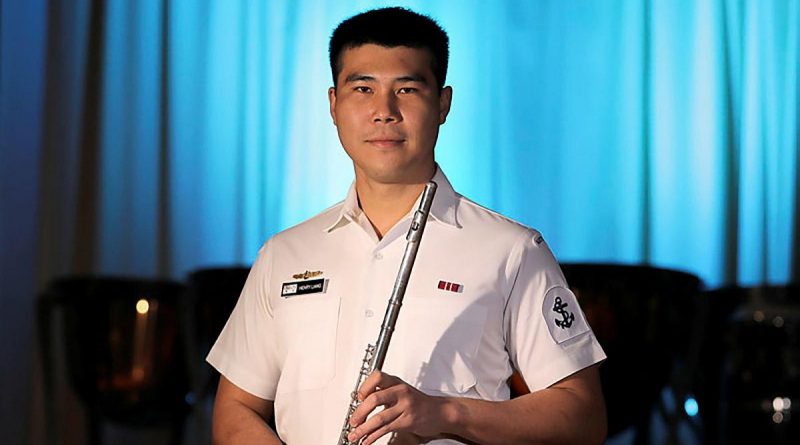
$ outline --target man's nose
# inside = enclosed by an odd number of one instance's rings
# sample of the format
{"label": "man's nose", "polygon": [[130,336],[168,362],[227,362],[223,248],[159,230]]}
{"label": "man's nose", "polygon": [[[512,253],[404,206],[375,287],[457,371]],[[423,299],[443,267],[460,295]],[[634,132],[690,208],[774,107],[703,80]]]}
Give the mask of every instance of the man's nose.
{"label": "man's nose", "polygon": [[375,95],[375,101],[373,117],[373,122],[377,123],[384,122],[384,123],[397,122],[401,120],[401,114],[398,106],[397,97],[391,92],[387,93]]}

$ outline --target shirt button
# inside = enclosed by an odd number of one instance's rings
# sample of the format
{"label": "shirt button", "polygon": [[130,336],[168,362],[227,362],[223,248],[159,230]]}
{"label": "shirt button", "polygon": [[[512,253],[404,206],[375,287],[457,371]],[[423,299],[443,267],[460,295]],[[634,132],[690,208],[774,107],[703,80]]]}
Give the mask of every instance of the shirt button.
{"label": "shirt button", "polygon": [[374,258],[377,260],[379,260],[383,259],[383,255],[379,252],[378,252],[374,254]]}
{"label": "shirt button", "polygon": [[368,318],[373,316],[374,314],[375,313],[371,310],[367,309],[365,312],[365,316],[368,317]]}

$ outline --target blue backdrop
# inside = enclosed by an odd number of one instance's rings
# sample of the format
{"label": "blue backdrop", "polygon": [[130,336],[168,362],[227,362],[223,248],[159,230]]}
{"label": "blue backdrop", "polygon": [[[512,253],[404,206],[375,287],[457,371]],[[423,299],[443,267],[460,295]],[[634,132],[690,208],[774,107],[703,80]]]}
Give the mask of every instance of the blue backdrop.
{"label": "blue backdrop", "polygon": [[[11,440],[21,437],[29,424],[18,419],[37,399],[31,376],[34,296],[52,277],[63,274],[98,273],[184,278],[187,272],[200,267],[250,262],[265,238],[341,200],[352,177],[352,167],[340,147],[327,111],[326,89],[331,83],[325,46],[333,26],[349,15],[387,2],[327,0],[258,1],[234,0],[27,0],[0,0],[0,324],[1,356],[0,426]],[[454,107],[437,148],[437,157],[459,192],[543,231],[560,260],[641,263],[687,270],[702,277],[707,285],[779,283],[800,279],[800,191],[798,127],[800,112],[800,0],[620,0],[458,1],[397,2],[434,16],[451,34],[452,57],[449,82],[455,88]]]}
{"label": "blue backdrop", "polygon": [[[547,1],[465,2],[432,1],[398,2],[436,17],[450,34],[452,59],[448,82],[455,89],[453,111],[442,132],[436,156],[458,190],[477,201],[543,231],[560,260],[644,263],[696,272],[710,285],[788,282],[797,252],[799,1],[598,0],[577,2]],[[49,9],[50,29],[60,34],[48,44],[43,165],[62,166],[64,174],[43,179],[44,276],[84,269],[103,273],[180,276],[201,266],[250,262],[263,240],[342,199],[352,177],[352,167],[340,147],[328,113],[326,89],[331,83],[326,44],[333,26],[351,14],[386,2],[315,0],[276,2],[213,0],[194,2],[156,0],[92,2],[76,0]],[[95,188],[79,185],[89,175]]]}

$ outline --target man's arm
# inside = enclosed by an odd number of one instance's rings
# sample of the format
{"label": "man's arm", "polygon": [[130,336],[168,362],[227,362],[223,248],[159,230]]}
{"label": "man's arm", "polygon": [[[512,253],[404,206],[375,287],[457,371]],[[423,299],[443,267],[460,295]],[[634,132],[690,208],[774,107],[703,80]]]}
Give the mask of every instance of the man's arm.
{"label": "man's arm", "polygon": [[234,444],[251,444],[280,445],[281,443],[276,434],[267,426],[266,422],[273,414],[273,401],[259,398],[239,388],[221,375],[214,405],[212,423],[212,431],[213,443],[217,445]]}
{"label": "man's arm", "polygon": [[[537,391],[509,401],[493,402],[466,398],[436,397],[426,395],[393,376],[377,372],[370,376],[359,391],[364,401],[353,416],[353,423],[359,426],[351,437],[358,438],[367,435],[366,445],[389,432],[402,431],[426,437],[442,434],[455,436],[479,444],[521,444],[542,443],[587,444],[602,443],[606,435],[607,421],[597,365],[579,371],[544,390]],[[386,408],[364,422],[369,412],[381,404]]]}

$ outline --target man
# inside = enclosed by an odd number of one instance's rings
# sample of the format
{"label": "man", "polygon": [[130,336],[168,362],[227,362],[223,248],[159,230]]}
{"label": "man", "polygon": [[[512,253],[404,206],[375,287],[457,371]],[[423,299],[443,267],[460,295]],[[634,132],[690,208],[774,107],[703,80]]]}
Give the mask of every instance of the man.
{"label": "man", "polygon": [[[261,249],[236,308],[207,360],[222,373],[214,409],[213,432],[215,443],[281,443],[265,421],[274,416],[280,438],[290,445],[333,444],[338,438],[366,345],[375,341],[406,242],[405,237],[424,184],[432,179],[439,184],[383,370],[370,375],[358,391],[362,403],[352,416],[350,441],[366,437],[365,443],[478,443],[484,444],[549,443],[601,443],[605,435],[605,412],[596,365],[605,357],[540,234],[479,206],[455,193],[434,159],[434,145],[451,107],[452,88],[444,86],[449,42],[443,30],[429,18],[404,9],[388,8],[366,12],[344,21],[333,33],[330,50],[334,86],[329,89],[330,111],[344,149],[353,161],[356,179],[345,200],[309,220],[272,237]],[[533,392],[510,401],[507,380],[517,368]]]}

